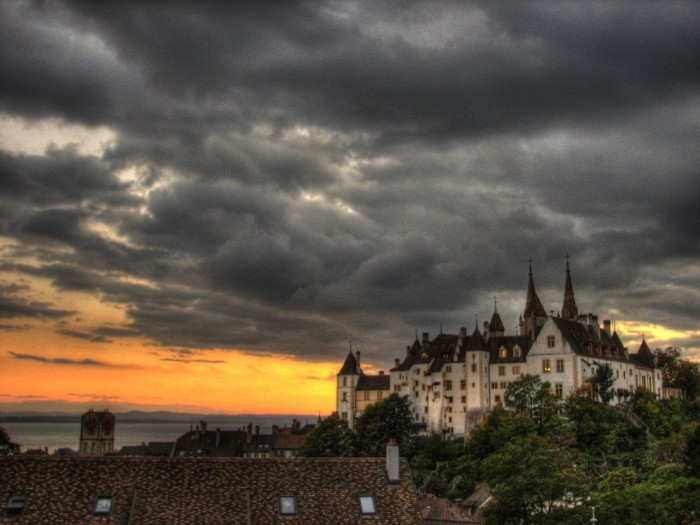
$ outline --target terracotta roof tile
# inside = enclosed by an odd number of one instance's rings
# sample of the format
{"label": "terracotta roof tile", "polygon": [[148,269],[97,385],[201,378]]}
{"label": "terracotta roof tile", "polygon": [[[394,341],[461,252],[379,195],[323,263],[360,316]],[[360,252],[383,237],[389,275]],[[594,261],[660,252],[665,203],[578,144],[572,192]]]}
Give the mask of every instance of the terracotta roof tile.
{"label": "terracotta roof tile", "polygon": [[[387,524],[419,525],[422,521],[407,462],[401,459],[400,484],[388,484],[384,458],[265,459],[223,458],[149,458],[93,457],[68,458],[15,456],[0,458],[0,493],[3,497],[20,492],[28,497],[19,521],[36,525],[75,525],[100,523],[142,525],[189,525],[250,524],[259,525],[290,523],[309,525],[346,524],[380,525]],[[97,495],[113,496],[113,512],[109,518],[96,518],[91,515]],[[297,515],[280,516],[278,498],[283,495],[296,495]],[[377,515],[362,516],[358,498],[359,494],[372,494],[376,501]],[[0,523],[19,523],[17,518],[0,515]]]}

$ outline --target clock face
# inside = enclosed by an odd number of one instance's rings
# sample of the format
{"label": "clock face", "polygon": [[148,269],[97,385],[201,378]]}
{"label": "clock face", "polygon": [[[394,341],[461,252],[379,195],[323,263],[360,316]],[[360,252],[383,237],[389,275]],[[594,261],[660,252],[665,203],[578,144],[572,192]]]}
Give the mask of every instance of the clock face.
{"label": "clock face", "polygon": [[113,430],[113,422],[111,418],[106,418],[103,423],[103,434],[106,436],[112,435],[111,434]]}
{"label": "clock face", "polygon": [[92,435],[96,434],[97,428],[97,421],[95,417],[89,417],[85,419],[84,424],[84,429],[86,434],[88,435]]}

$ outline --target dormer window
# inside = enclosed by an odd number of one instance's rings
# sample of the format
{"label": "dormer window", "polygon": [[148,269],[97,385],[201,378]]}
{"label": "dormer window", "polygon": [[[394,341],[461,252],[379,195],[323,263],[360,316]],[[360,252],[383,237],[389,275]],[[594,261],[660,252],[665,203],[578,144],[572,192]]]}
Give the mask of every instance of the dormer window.
{"label": "dormer window", "polygon": [[26,504],[27,496],[23,494],[12,494],[8,499],[5,506],[5,511],[6,515],[17,515],[21,514]]}
{"label": "dormer window", "polygon": [[507,357],[507,350],[505,347],[501,347],[500,352],[500,359],[506,359]]}
{"label": "dormer window", "polygon": [[376,503],[373,495],[359,495],[359,501],[362,515],[372,515],[377,514]]}
{"label": "dormer window", "polygon": [[513,357],[518,358],[522,357],[521,356],[521,350],[519,346],[515,346],[513,349]]}
{"label": "dormer window", "polygon": [[103,495],[98,497],[95,502],[93,510],[93,515],[103,517],[111,515],[113,509],[113,505],[114,501],[112,496]]}
{"label": "dormer window", "polygon": [[296,504],[296,496],[279,496],[279,507],[281,515],[294,515],[297,513]]}

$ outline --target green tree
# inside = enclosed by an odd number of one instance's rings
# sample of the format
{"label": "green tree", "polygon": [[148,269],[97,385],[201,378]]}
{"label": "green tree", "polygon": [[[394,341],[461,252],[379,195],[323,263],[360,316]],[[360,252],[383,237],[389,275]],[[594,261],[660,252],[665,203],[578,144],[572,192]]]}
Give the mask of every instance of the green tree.
{"label": "green tree", "polygon": [[519,524],[552,524],[583,523],[587,507],[581,507],[588,492],[589,479],[581,467],[581,454],[576,450],[561,446],[553,438],[533,433],[511,441],[484,461],[485,477],[492,489],[493,498],[485,512],[488,524],[502,525]]}
{"label": "green tree", "polygon": [[337,414],[333,414],[325,419],[315,428],[309,433],[300,454],[306,457],[352,457],[355,453],[355,438],[346,421],[340,419]]}
{"label": "green tree", "polygon": [[683,389],[688,400],[693,400],[697,398],[700,393],[700,365],[687,359],[682,357],[682,352],[680,348],[676,347],[669,347],[663,350],[658,348],[654,352],[654,356],[657,364],[662,370],[664,382],[665,381],[678,386]]}
{"label": "green tree", "polygon": [[15,455],[19,454],[20,450],[20,445],[16,443],[12,442],[10,437],[6,430],[2,427],[0,427],[0,455]]}
{"label": "green tree", "polygon": [[549,382],[542,382],[539,376],[527,374],[518,378],[509,385],[504,395],[504,402],[506,407],[519,413],[525,413],[534,421],[540,434],[544,431],[546,425],[555,420],[561,409],[561,400],[551,392],[551,386]]}
{"label": "green tree", "polygon": [[407,398],[396,394],[392,394],[386,398],[369,406],[357,420],[355,425],[359,452],[360,456],[374,456],[383,455],[386,443],[391,439],[395,439],[402,449],[410,446],[413,423],[412,420],[410,403]]}
{"label": "green tree", "polygon": [[607,363],[599,366],[598,367],[594,375],[588,380],[600,400],[603,404],[607,404],[612,400],[615,394],[613,387],[615,380],[614,374],[611,366]]}
{"label": "green tree", "polygon": [[692,476],[700,478],[700,425],[696,425],[694,431],[687,438],[683,453],[683,460],[687,473]]}
{"label": "green tree", "polygon": [[669,524],[682,525],[696,525],[700,516],[700,479],[684,477],[682,468],[675,465],[666,465],[654,471],[646,481],[622,487],[618,490],[597,493],[594,497],[601,523],[614,523],[620,525],[665,525]]}

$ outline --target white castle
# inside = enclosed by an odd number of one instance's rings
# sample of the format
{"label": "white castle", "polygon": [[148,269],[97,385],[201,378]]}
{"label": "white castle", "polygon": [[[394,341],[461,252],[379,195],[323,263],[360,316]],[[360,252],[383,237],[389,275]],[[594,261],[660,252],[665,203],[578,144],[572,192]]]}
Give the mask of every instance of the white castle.
{"label": "white castle", "polygon": [[[579,314],[575,301],[568,259],[563,304],[559,316],[548,315],[536,293],[530,264],[525,308],[518,325],[518,335],[506,336],[504,326],[496,307],[489,323],[485,323],[482,332],[477,326],[470,336],[464,327],[456,334],[441,334],[431,340],[427,332],[407,348],[403,360],[397,359],[389,374],[365,375],[360,366],[360,354],[350,352],[337,376],[337,414],[353,428],[355,420],[368,405],[392,393],[407,397],[411,402],[414,422],[429,431],[455,435],[465,435],[494,407],[503,401],[505,390],[512,381],[525,374],[539,375],[542,380],[550,383],[555,394],[563,398],[582,386],[601,365],[607,364],[612,368],[615,380],[613,388],[632,392],[642,386],[662,398],[662,375],[645,340],[636,353],[631,354],[611,327],[611,320],[604,320],[601,327],[595,314]],[[618,396],[613,402],[622,402]]]}

